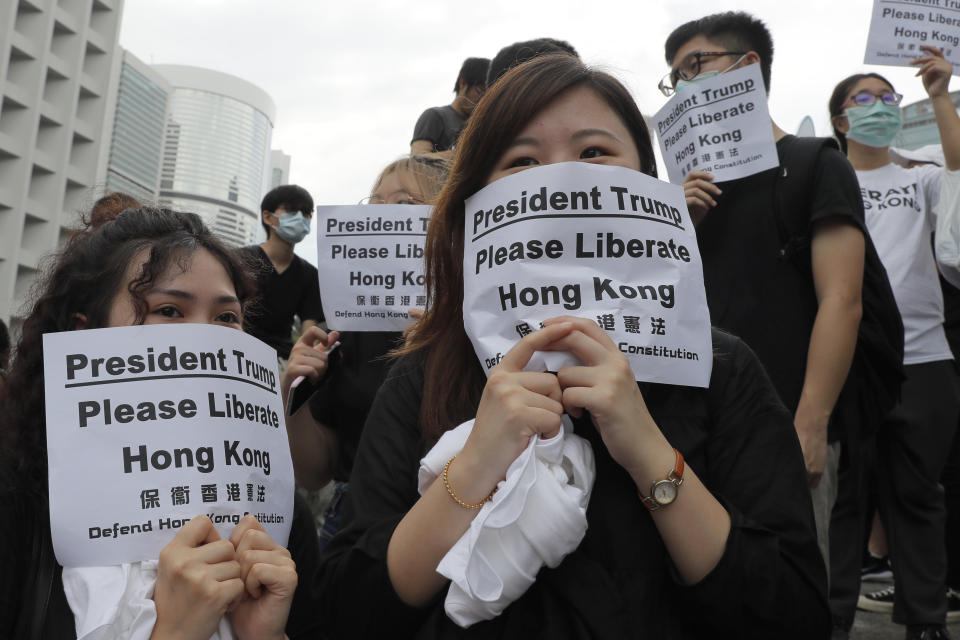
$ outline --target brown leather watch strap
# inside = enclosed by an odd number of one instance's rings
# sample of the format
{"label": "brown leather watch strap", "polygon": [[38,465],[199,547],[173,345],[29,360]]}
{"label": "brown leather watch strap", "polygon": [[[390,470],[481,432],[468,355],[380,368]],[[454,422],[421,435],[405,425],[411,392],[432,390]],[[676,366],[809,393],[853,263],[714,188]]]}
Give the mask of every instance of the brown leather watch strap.
{"label": "brown leather watch strap", "polygon": [[[675,468],[669,472],[665,480],[670,481],[678,487],[683,483],[683,474],[685,467],[685,462],[681,453],[674,447],[675,457]],[[638,490],[638,494],[641,499],[642,503],[646,506],[649,511],[654,511],[664,506],[659,503],[651,496],[646,496]],[[654,485],[658,484],[655,481]]]}

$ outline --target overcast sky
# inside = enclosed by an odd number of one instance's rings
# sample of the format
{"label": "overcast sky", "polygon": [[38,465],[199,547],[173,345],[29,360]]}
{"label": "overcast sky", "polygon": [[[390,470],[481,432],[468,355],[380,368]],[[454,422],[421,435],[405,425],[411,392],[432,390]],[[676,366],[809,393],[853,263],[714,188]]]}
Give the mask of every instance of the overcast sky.
{"label": "overcast sky", "polygon": [[[126,0],[119,43],[147,63],[191,64],[230,73],[254,83],[271,95],[278,107],[272,146],[292,156],[291,180],[309,189],[317,204],[355,203],[367,194],[381,167],[408,151],[413,125],[424,108],[450,103],[455,78],[464,57],[493,57],[501,47],[516,41],[548,36],[571,41],[587,63],[605,68],[630,87],[643,114],[652,115],[666,100],[655,87],[668,68],[663,60],[663,41],[672,29],[686,21],[722,10],[745,10],[765,20],[773,35],[775,47],[770,100],[770,115],[787,131],[794,132],[805,114],[813,116],[818,135],[829,133],[826,103],[834,85],[847,75],[869,69],[884,73],[905,96],[905,104],[925,97],[920,81],[908,68],[867,66],[862,63],[873,0],[808,0],[802,3],[747,0],[726,5],[702,0],[633,1],[497,0],[462,2],[419,0],[412,2],[360,0]],[[297,251],[315,263],[314,232],[297,247]]]}

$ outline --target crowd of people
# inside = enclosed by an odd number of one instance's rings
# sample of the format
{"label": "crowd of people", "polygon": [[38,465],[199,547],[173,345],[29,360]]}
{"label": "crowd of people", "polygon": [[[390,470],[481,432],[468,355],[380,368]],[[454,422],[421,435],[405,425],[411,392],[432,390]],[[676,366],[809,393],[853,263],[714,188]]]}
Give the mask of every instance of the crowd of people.
{"label": "crowd of people", "polygon": [[[910,640],[949,639],[946,624],[960,609],[960,379],[953,355],[960,346],[958,291],[957,265],[937,265],[930,239],[947,198],[960,182],[960,118],[947,90],[952,68],[939,49],[924,45],[915,65],[936,117],[943,154],[917,166],[890,152],[900,125],[900,94],[880,74],[857,74],[839,81],[828,106],[836,139],[798,139],[770,120],[779,166],[725,183],[696,169],[682,183],[699,248],[712,330],[713,368],[707,388],[637,382],[625,356],[593,319],[560,315],[520,338],[487,376],[477,358],[463,322],[465,200],[486,186],[531,167],[571,161],[614,166],[657,177],[652,137],[633,97],[613,75],[585,66],[570,43],[544,37],[504,47],[494,59],[468,58],[456,79],[452,104],[426,110],[414,127],[409,154],[385,166],[364,202],[433,205],[425,246],[426,308],[409,310],[414,325],[405,333],[327,330],[320,300],[322,273],[293,253],[316,215],[310,194],[295,185],[277,187],[261,203],[265,242],[235,252],[212,234],[196,214],[164,210],[115,193],[98,202],[50,265],[21,328],[9,367],[0,359],[0,637],[104,639],[131,635],[122,600],[112,604],[116,620],[84,625],[75,572],[53,558],[47,488],[43,334],[144,324],[205,323],[245,330],[277,350],[282,398],[304,377],[318,389],[286,422],[296,484],[309,492],[334,483],[318,529],[304,499],[296,497],[290,540],[282,547],[249,515],[223,540],[206,515],[191,519],[154,560],[137,569],[155,574],[149,611],[135,614],[144,638],[797,638],[849,638],[857,606],[890,612]],[[584,536],[558,563],[540,569],[497,615],[464,628],[449,616],[448,579],[437,570],[535,436],[547,442],[571,429],[592,448],[595,471]],[[664,93],[756,63],[769,93],[774,44],[764,23],[748,14],[727,11],[678,26],[665,41]],[[435,482],[418,487],[422,459],[446,433],[472,419],[470,434]],[[888,555],[894,586],[860,597],[863,564]],[[524,370],[536,351],[569,351],[581,364],[550,373]]]}

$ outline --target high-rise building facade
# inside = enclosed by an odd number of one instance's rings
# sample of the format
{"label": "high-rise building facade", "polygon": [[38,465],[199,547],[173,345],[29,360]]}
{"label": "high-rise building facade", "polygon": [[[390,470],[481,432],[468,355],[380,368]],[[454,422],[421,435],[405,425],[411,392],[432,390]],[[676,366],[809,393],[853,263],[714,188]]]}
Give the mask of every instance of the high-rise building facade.
{"label": "high-rise building facade", "polygon": [[0,3],[0,317],[17,326],[21,310],[36,276],[41,258],[62,244],[78,221],[78,213],[90,204],[94,191],[102,149],[111,70],[118,51],[117,43],[123,0],[12,0]]}
{"label": "high-rise building facade", "polygon": [[[893,146],[905,149],[913,150],[927,145],[940,143],[940,138],[932,106],[927,98],[902,107],[903,126],[892,143]],[[950,95],[951,100],[960,113],[960,91],[952,91]]]}
{"label": "high-rise building facade", "polygon": [[169,99],[160,180],[160,203],[171,208],[192,211],[201,215],[209,226],[231,244],[241,246],[255,242],[260,228],[260,199],[269,183],[270,149],[275,112],[274,102],[263,90],[240,78],[212,70],[180,65],[153,65],[153,69],[163,76],[172,88]]}
{"label": "high-rise building facade", "polygon": [[112,92],[112,117],[108,120],[109,147],[101,181],[105,186],[104,191],[126,193],[145,203],[156,203],[159,198],[159,186],[168,101],[172,88],[163,76],[128,51],[122,50],[116,69]]}
{"label": "high-rise building facade", "polygon": [[271,162],[270,189],[290,183],[290,172],[291,156],[284,153],[280,150],[271,150]]}

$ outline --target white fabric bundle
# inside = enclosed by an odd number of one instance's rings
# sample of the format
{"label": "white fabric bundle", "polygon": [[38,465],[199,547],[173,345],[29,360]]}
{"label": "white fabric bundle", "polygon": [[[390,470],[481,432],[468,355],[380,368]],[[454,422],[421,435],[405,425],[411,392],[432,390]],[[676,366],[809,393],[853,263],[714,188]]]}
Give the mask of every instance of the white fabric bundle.
{"label": "white fabric bundle", "polygon": [[956,287],[960,287],[960,171],[952,171],[944,170],[941,180],[939,201],[934,208],[936,220],[935,238],[934,242],[937,261],[941,273],[946,280]]}
{"label": "white fabric bundle", "polygon": [[[152,560],[111,566],[63,568],[63,584],[66,597],[74,616],[78,640],[149,640],[157,618],[156,606],[152,598],[157,578],[157,561]],[[234,636],[228,618],[224,616],[211,640],[232,640]]]}
{"label": "white fabric bundle", "polygon": [[[542,566],[556,567],[564,557],[579,545],[587,529],[586,510],[595,477],[594,458],[590,443],[573,433],[572,422],[564,415],[563,427],[555,437],[548,439],[532,438],[527,448],[511,465],[490,501],[481,508],[468,529],[440,562],[437,571],[452,581],[445,602],[445,613],[458,625],[465,628],[479,621],[494,618],[528,589]],[[419,490],[422,495],[442,472],[447,461],[462,450],[475,422],[471,420],[444,434],[422,460],[419,475]]]}

